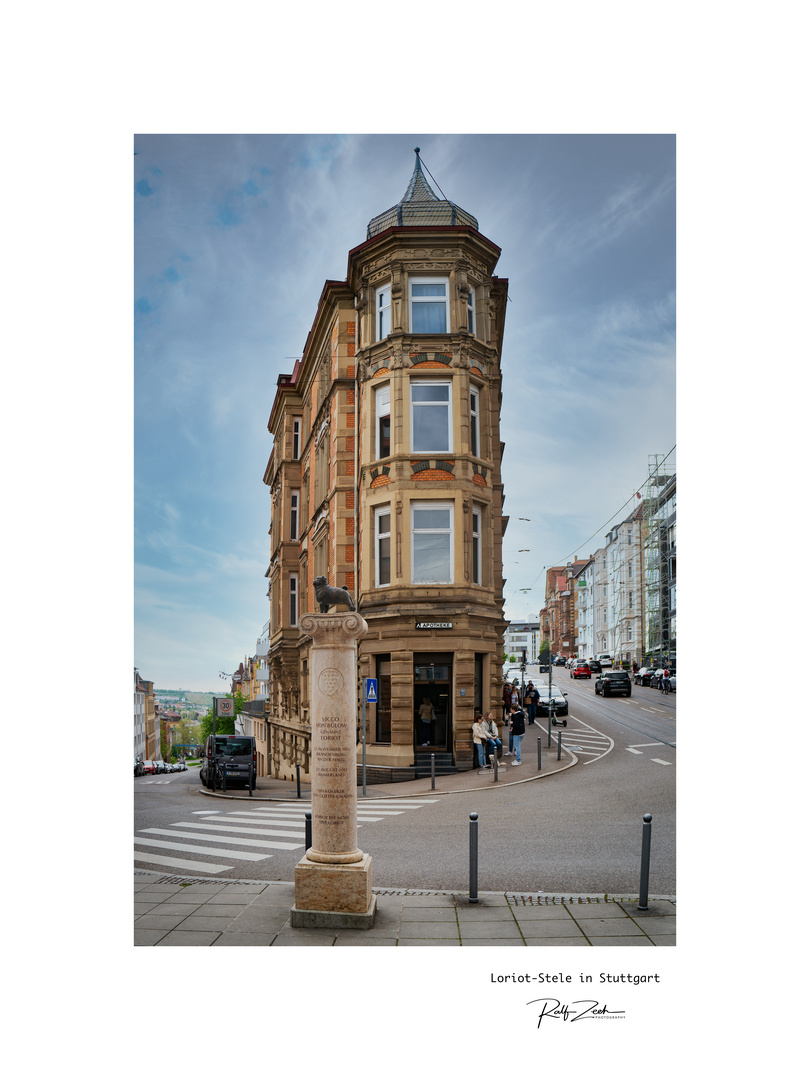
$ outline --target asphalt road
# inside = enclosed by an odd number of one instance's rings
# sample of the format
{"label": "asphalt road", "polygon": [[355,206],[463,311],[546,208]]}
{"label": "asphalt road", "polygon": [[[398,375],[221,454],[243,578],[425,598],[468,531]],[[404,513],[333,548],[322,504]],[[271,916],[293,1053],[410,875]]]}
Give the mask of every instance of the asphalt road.
{"label": "asphalt road", "polygon": [[[444,796],[436,793],[380,807],[359,799],[359,813],[373,819],[359,822],[358,845],[372,856],[373,885],[378,888],[466,889],[469,885],[469,813],[479,814],[479,891],[510,890],[525,892],[624,894],[638,891],[643,814],[653,815],[650,881],[651,895],[675,895],[675,696],[635,685],[630,699],[596,697],[592,680],[570,680],[567,670],[556,669],[553,680],[569,697],[570,716],[562,737],[580,758],[578,766],[535,782],[514,783],[536,775],[538,734],[547,755],[547,720],[528,728],[523,743],[523,767],[500,771],[503,781],[478,791]],[[219,878],[292,881],[294,868],[304,853],[303,826],[295,810],[274,804],[242,802],[216,803],[202,795],[196,768],[185,773],[135,779],[135,830],[138,867],[180,874],[184,869],[149,859],[183,860],[203,868],[184,872]],[[184,851],[161,846],[179,844],[198,850]],[[288,848],[268,848],[271,843],[296,845]]]}

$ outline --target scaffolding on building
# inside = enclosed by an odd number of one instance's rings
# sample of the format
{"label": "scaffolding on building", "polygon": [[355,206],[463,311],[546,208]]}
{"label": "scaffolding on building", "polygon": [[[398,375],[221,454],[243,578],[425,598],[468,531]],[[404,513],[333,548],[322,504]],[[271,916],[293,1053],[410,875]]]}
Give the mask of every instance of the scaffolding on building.
{"label": "scaffolding on building", "polygon": [[643,495],[644,642],[644,665],[653,667],[666,666],[675,667],[675,639],[672,603],[675,578],[675,553],[674,536],[676,467],[673,462],[665,463],[663,455],[648,455],[648,474]]}

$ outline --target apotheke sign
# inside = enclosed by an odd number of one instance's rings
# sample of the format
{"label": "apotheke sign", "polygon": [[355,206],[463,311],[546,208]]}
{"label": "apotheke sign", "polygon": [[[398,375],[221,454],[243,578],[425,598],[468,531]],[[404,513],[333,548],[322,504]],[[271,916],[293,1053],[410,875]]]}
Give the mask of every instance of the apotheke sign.
{"label": "apotheke sign", "polygon": [[454,625],[450,622],[445,623],[441,622],[420,622],[416,623],[416,630],[448,629],[452,629]]}

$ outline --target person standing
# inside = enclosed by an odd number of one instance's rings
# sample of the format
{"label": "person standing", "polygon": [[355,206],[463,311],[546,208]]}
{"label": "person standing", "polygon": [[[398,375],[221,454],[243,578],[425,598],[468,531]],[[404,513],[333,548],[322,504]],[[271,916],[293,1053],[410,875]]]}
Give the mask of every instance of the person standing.
{"label": "person standing", "polygon": [[515,759],[512,763],[513,767],[522,765],[521,756],[521,744],[523,736],[525,733],[525,714],[517,705],[513,704],[511,710],[509,725],[510,731],[510,741],[514,746],[514,753]]}
{"label": "person standing", "polygon": [[528,724],[533,725],[536,718],[537,706],[539,699],[539,695],[531,680],[528,682],[524,703],[528,717]]}
{"label": "person standing", "polygon": [[507,724],[510,711],[512,687],[508,681],[504,683],[502,695],[503,705],[503,723]]}
{"label": "person standing", "polygon": [[431,722],[434,717],[433,707],[428,697],[423,697],[423,702],[419,710],[419,715],[421,723],[423,746],[429,745],[431,734]]}

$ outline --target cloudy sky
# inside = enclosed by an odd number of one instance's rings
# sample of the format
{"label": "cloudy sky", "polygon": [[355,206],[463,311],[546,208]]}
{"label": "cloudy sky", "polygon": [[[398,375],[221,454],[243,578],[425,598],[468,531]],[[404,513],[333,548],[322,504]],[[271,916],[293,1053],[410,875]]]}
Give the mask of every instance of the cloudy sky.
{"label": "cloudy sky", "polygon": [[413,170],[415,146],[444,195],[475,215],[482,233],[503,249],[496,272],[510,281],[503,358],[503,470],[509,526],[504,549],[507,619],[536,619],[543,602],[544,567],[592,552],[646,479],[649,455],[667,455],[675,445],[675,136],[666,135],[368,135],[143,135],[135,136],[135,663],[157,685],[202,690],[223,689],[220,671],[231,672],[254,647],[269,612],[266,588],[270,502],[262,477],[272,444],[266,426],[279,374],[289,372],[302,350],[325,279],[344,279],[349,249],[364,241],[367,221],[402,198]]}

